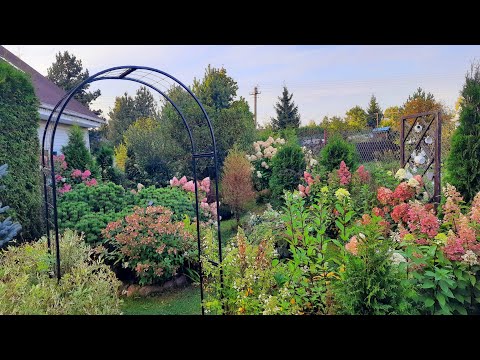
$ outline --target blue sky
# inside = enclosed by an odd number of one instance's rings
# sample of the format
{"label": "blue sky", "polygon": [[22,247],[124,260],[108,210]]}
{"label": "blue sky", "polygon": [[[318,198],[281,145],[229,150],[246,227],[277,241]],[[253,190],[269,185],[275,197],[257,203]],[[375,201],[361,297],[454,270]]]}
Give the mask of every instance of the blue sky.
{"label": "blue sky", "polygon": [[[124,65],[143,65],[158,68],[171,74],[188,85],[192,84],[194,77],[201,78],[208,64],[217,67],[224,66],[239,86],[238,94],[246,98],[253,113],[253,98],[250,94],[257,84],[261,93],[258,99],[258,121],[262,124],[275,115],[274,105],[285,84],[294,95],[293,100],[298,105],[303,125],[313,119],[318,124],[324,116],[343,116],[347,110],[356,105],[366,107],[371,95],[375,94],[382,109],[395,105],[400,105],[420,86],[434,95],[452,109],[464,82],[465,74],[474,59],[480,59],[480,46],[417,45],[413,46],[387,45],[324,46],[220,45],[165,46],[157,45],[140,46],[136,45],[121,46],[97,45],[6,45],[6,47],[45,76],[57,52],[67,50],[78,57],[91,74],[111,66]],[[100,88],[103,94],[92,107],[104,109],[105,115],[113,105],[115,96],[120,96],[126,91],[132,95],[138,86],[127,82],[103,81],[94,84],[91,89]]]}

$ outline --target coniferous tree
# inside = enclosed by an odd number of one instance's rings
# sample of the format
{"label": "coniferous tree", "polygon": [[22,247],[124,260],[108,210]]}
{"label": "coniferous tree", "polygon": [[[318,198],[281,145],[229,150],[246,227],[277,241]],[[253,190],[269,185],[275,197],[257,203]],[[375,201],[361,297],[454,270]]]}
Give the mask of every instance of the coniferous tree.
{"label": "coniferous tree", "polygon": [[92,171],[93,164],[93,160],[91,155],[88,149],[84,138],[84,134],[81,129],[78,125],[73,125],[70,130],[68,137],[68,143],[62,147],[62,152],[65,156],[65,159],[68,165],[68,169],[72,170],[77,169],[84,171],[88,169]]}
{"label": "coniferous tree", "polygon": [[[47,70],[47,77],[58,86],[65,90],[67,92],[89,77],[89,73],[88,69],[83,69],[82,61],[66,51],[62,54],[60,51],[56,56],[56,61]],[[93,92],[87,91],[91,84],[87,84],[78,92],[74,96],[74,98],[89,108],[90,103],[101,95],[101,91],[99,89]],[[93,111],[98,115],[102,112],[100,110]]]}
{"label": "coniferous tree", "polygon": [[382,118],[382,111],[377,101],[376,97],[372,94],[367,110],[368,117],[367,120],[367,125],[370,127],[375,128],[377,125],[377,115],[379,124]]}
{"label": "coniferous tree", "polygon": [[456,130],[452,137],[451,148],[447,163],[447,167],[448,175],[446,180],[457,188],[463,196],[465,201],[470,201],[480,189],[480,63],[473,64],[470,72],[466,76],[466,80],[462,92],[463,101],[462,102],[459,120],[460,124]]}
{"label": "coniferous tree", "polygon": [[292,100],[293,94],[289,94],[288,90],[286,86],[284,86],[283,92],[281,97],[278,97],[279,100],[275,106],[277,117],[271,119],[273,127],[276,130],[284,129],[289,128],[298,128],[300,125],[300,116],[298,112],[298,108]]}

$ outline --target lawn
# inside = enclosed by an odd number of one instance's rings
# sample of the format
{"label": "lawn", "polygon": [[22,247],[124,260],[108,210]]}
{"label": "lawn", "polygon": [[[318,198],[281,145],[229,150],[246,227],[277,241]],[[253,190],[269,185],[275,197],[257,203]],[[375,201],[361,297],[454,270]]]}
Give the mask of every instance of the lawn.
{"label": "lawn", "polygon": [[201,315],[200,298],[200,290],[198,286],[188,286],[190,287],[170,291],[159,296],[145,297],[133,297],[124,299],[123,309],[122,310],[125,315]]}

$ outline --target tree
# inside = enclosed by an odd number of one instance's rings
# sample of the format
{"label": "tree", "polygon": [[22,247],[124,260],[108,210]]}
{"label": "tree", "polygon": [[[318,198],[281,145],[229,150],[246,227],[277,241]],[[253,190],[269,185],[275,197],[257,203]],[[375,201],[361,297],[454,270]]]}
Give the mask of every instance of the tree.
{"label": "tree", "polygon": [[400,120],[402,115],[402,111],[404,111],[398,106],[392,106],[387,108],[386,108],[384,112],[382,121],[380,122],[380,126],[385,127],[385,126],[389,126],[393,129],[399,131],[400,127]]}
{"label": "tree", "polygon": [[429,92],[427,94],[420,86],[413,94],[409,96],[407,100],[403,105],[402,110],[403,108],[402,114],[403,116],[424,112],[442,110],[442,104],[436,101],[433,94]]}
{"label": "tree", "polygon": [[480,62],[472,64],[471,71],[467,73],[465,83],[462,90],[462,100],[459,120],[460,124],[453,135],[451,144],[451,148],[447,163],[447,181],[454,185],[467,202],[473,199],[476,193],[480,191]]}
{"label": "tree", "polygon": [[[219,70],[208,67],[203,80],[195,80],[192,90],[200,99],[211,121],[216,139],[219,166],[221,167],[229,149],[237,144],[240,150],[249,150],[255,138],[255,128],[253,115],[250,111],[248,104],[243,97],[236,99],[237,84],[227,73],[223,68]],[[195,101],[185,90],[178,86],[174,86],[166,93],[177,105],[181,109],[192,132],[197,152],[212,152],[210,131],[203,114]],[[191,172],[191,145],[188,135],[181,118],[171,104],[165,103],[160,112],[161,124],[165,127],[165,131],[174,141],[176,152],[176,157],[180,159],[178,172]],[[200,176],[210,176],[206,161],[198,162],[197,170]]]}
{"label": "tree", "polygon": [[22,225],[22,231],[19,235],[25,240],[31,240],[38,239],[42,234],[41,213],[41,181],[39,167],[39,151],[38,129],[40,122],[38,111],[38,103],[31,80],[26,74],[0,59],[0,164],[9,163],[9,173],[1,180],[6,189],[0,190],[0,200],[11,207],[8,214]]}
{"label": "tree", "polygon": [[227,72],[225,68],[215,69],[209,64],[205,71],[204,78],[201,80],[194,79],[192,87],[193,91],[202,103],[204,105],[218,109],[225,109],[230,107],[236,95],[238,89],[238,85],[231,77],[227,76]]}
{"label": "tree", "polygon": [[367,121],[367,125],[372,128],[375,128],[377,125],[377,117],[379,123],[382,117],[382,111],[377,101],[376,97],[372,94],[367,110],[367,114],[368,118]]}
{"label": "tree", "polygon": [[108,139],[116,146],[122,142],[124,133],[128,128],[132,124],[137,120],[143,118],[151,118],[158,119],[158,114],[154,98],[150,92],[146,87],[142,86],[136,92],[135,97],[130,96],[126,93],[121,97],[116,97],[114,108],[110,111],[108,115],[110,119],[108,123]]}
{"label": "tree", "polygon": [[[88,69],[83,70],[82,61],[66,51],[62,54],[60,51],[56,56],[56,60],[47,70],[47,77],[58,86],[68,92],[83,81],[89,77],[89,73]],[[92,101],[93,101],[101,95],[101,91],[99,89],[93,92],[89,92],[87,91],[91,84],[87,84],[78,92],[74,96],[74,98],[86,106],[89,107]],[[96,110],[97,115],[101,113],[101,110]]]}
{"label": "tree", "polygon": [[283,89],[282,97],[278,97],[278,101],[274,108],[275,108],[277,114],[277,118],[272,118],[272,124],[275,130],[290,128],[298,128],[300,125],[300,116],[298,112],[298,108],[292,100],[293,93],[289,95],[288,89],[285,85]]}
{"label": "tree", "polygon": [[359,130],[363,129],[367,127],[367,113],[358,105],[354,107],[347,111],[345,120],[347,124],[349,129],[354,130]]}
{"label": "tree", "polygon": [[[10,241],[19,233],[21,229],[21,225],[17,222],[12,221],[10,217],[5,218],[7,219],[0,219],[0,248]],[[8,164],[0,165],[0,180],[7,174]],[[8,206],[4,206],[0,200],[0,214],[6,213],[9,208]],[[0,186],[0,190],[5,190],[5,186]]]}
{"label": "tree", "polygon": [[65,159],[68,165],[68,169],[71,170],[78,169],[82,171],[89,170],[93,172],[93,159],[86,145],[84,137],[84,133],[81,128],[77,125],[73,125],[70,130],[68,136],[68,141],[66,145],[62,147],[62,152],[65,156]]}
{"label": "tree", "polygon": [[245,158],[246,153],[233,148],[228,154],[225,160],[221,182],[222,196],[224,202],[229,205],[236,218],[237,226],[239,226],[240,220],[240,215],[245,211],[247,204],[254,200],[255,196],[251,174],[251,163]]}
{"label": "tree", "polygon": [[328,134],[331,134],[341,132],[348,130],[348,126],[346,122],[341,117],[335,116],[329,118],[325,116],[322,121],[322,126],[324,126],[327,131]]}

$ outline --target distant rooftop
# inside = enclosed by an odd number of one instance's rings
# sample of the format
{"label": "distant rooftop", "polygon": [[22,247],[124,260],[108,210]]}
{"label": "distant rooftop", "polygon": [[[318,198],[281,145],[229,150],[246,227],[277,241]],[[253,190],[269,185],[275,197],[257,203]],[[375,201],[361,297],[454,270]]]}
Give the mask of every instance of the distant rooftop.
{"label": "distant rooftop", "polygon": [[374,132],[386,132],[390,130],[390,126],[385,126],[387,127],[381,127],[375,128],[371,131]]}
{"label": "distant rooftop", "polygon": [[[0,45],[0,59],[4,60],[16,68],[30,75],[35,91],[36,96],[42,104],[53,108],[57,103],[66,93],[65,91],[27,64],[4,47]],[[66,113],[82,117],[101,123],[105,123],[105,121],[99,117],[85,106],[73,98],[68,104],[65,110]]]}

